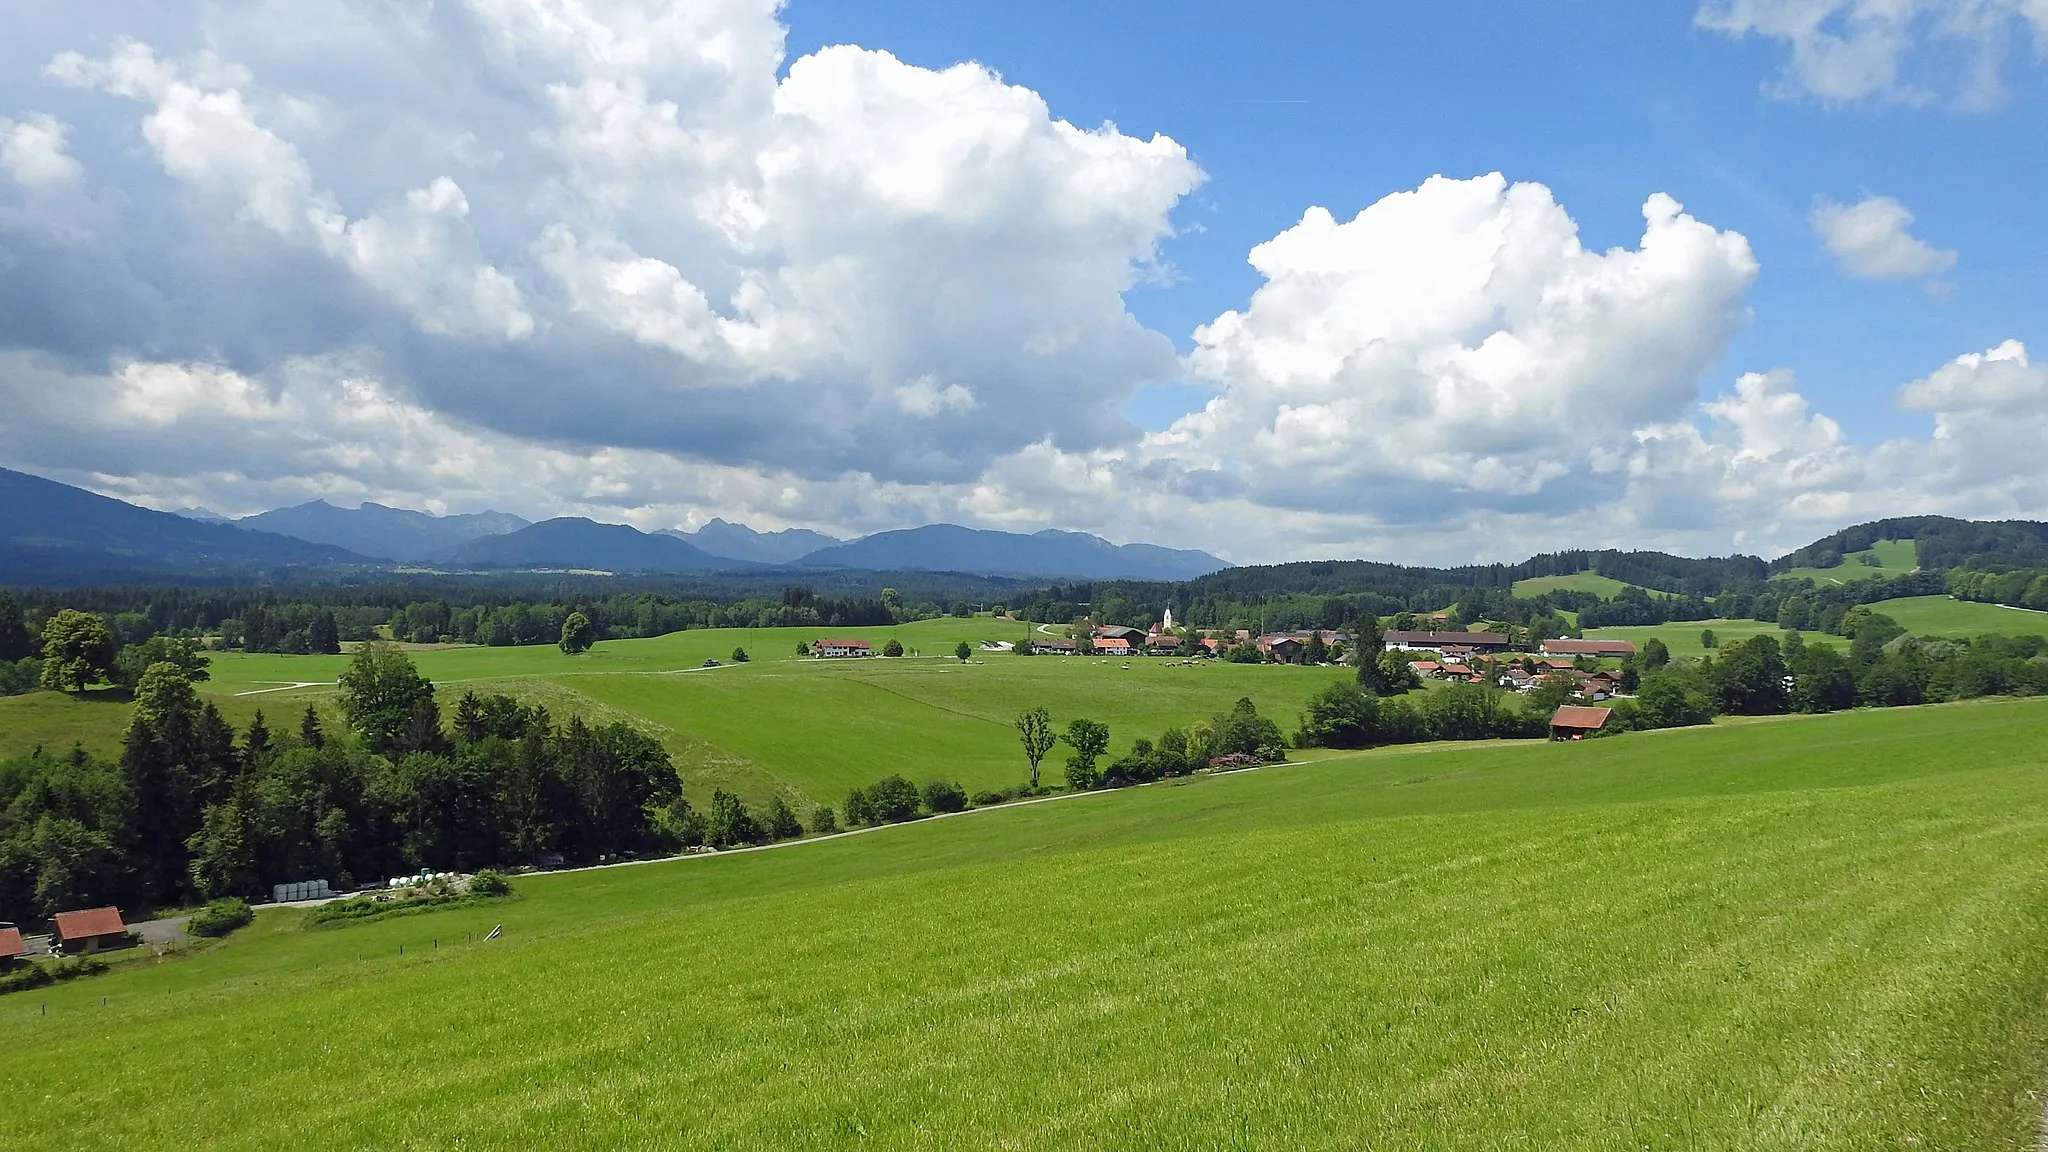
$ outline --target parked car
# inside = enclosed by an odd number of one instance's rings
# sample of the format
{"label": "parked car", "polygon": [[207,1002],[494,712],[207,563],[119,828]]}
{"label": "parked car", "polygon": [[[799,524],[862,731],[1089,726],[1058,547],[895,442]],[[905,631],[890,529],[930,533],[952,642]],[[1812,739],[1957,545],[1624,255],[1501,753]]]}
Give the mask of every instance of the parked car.
{"label": "parked car", "polygon": [[721,662],[715,659],[706,659],[703,663],[702,667],[709,668],[721,667]]}

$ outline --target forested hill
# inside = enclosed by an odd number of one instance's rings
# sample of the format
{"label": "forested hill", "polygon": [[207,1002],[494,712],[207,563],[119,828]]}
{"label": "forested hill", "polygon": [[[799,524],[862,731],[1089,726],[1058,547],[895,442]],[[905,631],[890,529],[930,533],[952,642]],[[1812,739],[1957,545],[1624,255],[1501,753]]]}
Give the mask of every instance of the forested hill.
{"label": "forested hill", "polygon": [[1940,516],[1920,516],[1877,520],[1844,529],[1775,560],[1769,566],[1773,573],[1799,568],[1831,568],[1841,564],[1845,555],[1866,551],[1879,541],[1915,541],[1918,565],[1924,569],[1972,568],[1989,570],[2048,566],[2048,523],[2021,520],[1999,521],[1972,521]]}

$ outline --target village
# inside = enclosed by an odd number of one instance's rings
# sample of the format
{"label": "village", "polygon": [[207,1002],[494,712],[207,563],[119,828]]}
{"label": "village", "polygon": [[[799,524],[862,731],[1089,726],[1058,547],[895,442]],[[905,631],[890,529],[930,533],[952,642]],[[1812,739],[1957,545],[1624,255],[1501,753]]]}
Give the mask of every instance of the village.
{"label": "village", "polygon": [[[1632,641],[1600,639],[1546,638],[1524,646],[1504,632],[1458,630],[1387,630],[1380,634],[1380,651],[1408,654],[1407,664],[1418,680],[1491,685],[1527,696],[1548,683],[1569,685],[1567,695],[1582,704],[1595,704],[1623,694],[1632,687],[1630,670],[1638,649]],[[1254,634],[1251,630],[1205,631],[1176,626],[1170,609],[1147,629],[1079,621],[1063,637],[1041,625],[1029,641],[1030,655],[1205,659],[1288,665],[1356,664],[1353,636],[1342,630],[1300,630]],[[856,659],[877,655],[869,641],[828,637],[806,646],[807,655],[823,659]],[[990,641],[982,646],[990,651],[1015,652],[1015,643]]]}

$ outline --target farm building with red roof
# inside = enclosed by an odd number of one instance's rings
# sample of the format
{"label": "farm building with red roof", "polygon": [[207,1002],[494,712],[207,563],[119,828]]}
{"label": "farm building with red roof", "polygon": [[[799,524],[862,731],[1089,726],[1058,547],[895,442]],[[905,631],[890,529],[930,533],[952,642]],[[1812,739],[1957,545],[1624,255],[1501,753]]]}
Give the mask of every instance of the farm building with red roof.
{"label": "farm building with red roof", "polygon": [[126,929],[117,907],[109,906],[92,909],[57,913],[53,918],[53,932],[56,944],[69,953],[90,953],[128,945]]}
{"label": "farm building with red roof", "polygon": [[1544,656],[1575,656],[1620,657],[1632,655],[1638,650],[1632,642],[1621,640],[1583,639],[1551,639],[1542,641],[1540,650]]}
{"label": "farm building with red roof", "polygon": [[1558,708],[1550,722],[1551,738],[1557,740],[1579,739],[1601,729],[1607,721],[1611,713],[1610,708],[1575,705],[1565,705]]}

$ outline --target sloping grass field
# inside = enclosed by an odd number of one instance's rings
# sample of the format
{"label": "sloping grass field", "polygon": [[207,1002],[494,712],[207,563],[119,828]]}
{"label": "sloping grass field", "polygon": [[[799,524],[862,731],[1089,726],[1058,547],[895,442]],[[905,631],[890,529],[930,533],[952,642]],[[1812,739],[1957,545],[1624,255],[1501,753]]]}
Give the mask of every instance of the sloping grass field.
{"label": "sloping grass field", "polygon": [[[894,659],[795,659],[795,643],[820,639],[819,629],[692,630],[652,639],[601,642],[591,653],[569,658],[552,646],[507,648],[457,647],[411,652],[410,657],[435,684],[445,718],[463,691],[502,692],[549,706],[558,720],[577,713],[594,722],[625,721],[665,743],[691,794],[701,801],[721,786],[756,804],[779,792],[797,804],[838,803],[848,790],[895,772],[921,782],[938,777],[958,781],[971,791],[1023,783],[1027,772],[1012,723],[1019,711],[1043,705],[1059,726],[1083,716],[1111,726],[1111,755],[1121,755],[1135,739],[1207,719],[1247,696],[1290,733],[1309,697],[1328,683],[1352,677],[1350,669],[1191,663],[1165,658],[1022,657],[978,648],[981,641],[1022,641],[1026,624],[954,617],[884,628],[832,630],[882,646],[891,637],[922,655]],[[339,726],[336,680],[350,657],[216,653],[202,690],[240,728],[260,706],[273,728],[295,727],[308,702]],[[82,740],[102,754],[116,751],[130,708],[108,693],[84,701],[42,693],[0,700],[0,756]],[[1063,748],[1045,764],[1049,781],[1059,782]],[[976,652],[965,665],[949,654],[964,639]],[[754,658],[744,665],[727,662],[740,645]]]}
{"label": "sloping grass field", "polygon": [[[1842,584],[1879,576],[1895,576],[1915,571],[1918,567],[1916,541],[1878,541],[1866,552],[1846,553],[1842,564],[1832,568],[1795,568],[1776,575],[1776,579],[1810,579],[1817,585]],[[1875,563],[1866,562],[1865,557],[1871,558]]]}
{"label": "sloping grass field", "polygon": [[2032,1146],[2048,1039],[2048,701],[2028,699],[1787,719],[1568,744],[1402,749],[983,812],[783,848],[521,880],[516,901],[313,931],[282,909],[211,951],[0,1000],[0,1145],[29,1147],[60,1131],[72,1147],[1277,1148],[2019,1149]]}
{"label": "sloping grass field", "polygon": [[[1945,595],[1890,599],[1870,604],[1872,610],[1891,617],[1914,635],[1963,638],[1986,634],[2048,636],[2048,613],[1954,599]],[[1706,651],[1700,643],[1701,630],[1712,629],[1722,646],[1763,633],[1781,637],[1785,633],[1773,623],[1750,620],[1709,620],[1636,627],[1606,627],[1587,630],[1588,637],[1626,639],[1640,645],[1650,637],[1662,638],[1674,658],[1696,658]],[[1841,638],[1806,632],[1807,642],[1842,643]]]}
{"label": "sloping grass field", "polygon": [[[1515,582],[1512,589],[1514,596],[1529,598],[1549,592],[1563,590],[1589,592],[1605,599],[1613,599],[1626,589],[1635,585],[1588,570],[1569,575],[1526,578]],[[1653,598],[1669,598],[1671,593],[1645,587],[1643,591]]]}

